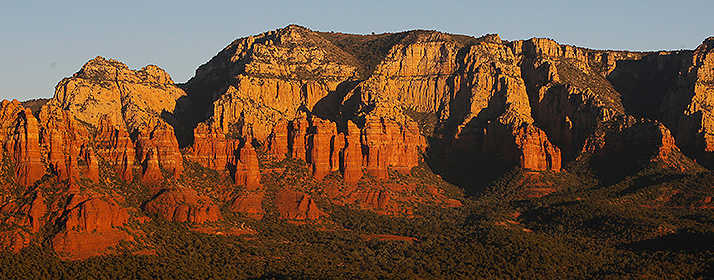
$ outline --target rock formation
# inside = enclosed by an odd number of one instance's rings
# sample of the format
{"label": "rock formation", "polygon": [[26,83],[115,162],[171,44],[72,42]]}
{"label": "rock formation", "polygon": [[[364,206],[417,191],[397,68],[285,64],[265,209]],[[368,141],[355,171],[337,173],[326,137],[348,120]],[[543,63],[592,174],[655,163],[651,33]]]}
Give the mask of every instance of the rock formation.
{"label": "rock formation", "polygon": [[332,140],[336,133],[336,128],[334,123],[314,117],[312,120],[312,130],[314,131],[309,138],[309,144],[311,171],[313,176],[316,180],[320,180],[326,176],[331,170],[331,154],[333,149]]}
{"label": "rock formation", "polygon": [[310,220],[316,220],[327,216],[315,203],[309,194],[307,194],[291,190],[284,189],[277,194],[274,202],[282,219],[301,221]]}
{"label": "rock formation", "polygon": [[714,167],[714,113],[712,96],[714,95],[714,37],[710,37],[703,42],[693,53],[686,55],[683,65],[679,71],[681,75],[676,79],[676,84],[671,91],[665,94],[662,106],[664,113],[663,122],[667,123],[672,128],[678,145],[687,153],[696,158],[709,168]]}
{"label": "rock formation", "polygon": [[87,164],[87,168],[86,177],[90,180],[95,183],[99,181],[99,171],[98,160],[94,151],[91,147],[88,147],[85,151],[85,160]]}
{"label": "rock formation", "polygon": [[241,148],[239,154],[239,158],[236,162],[235,181],[236,184],[245,186],[247,190],[252,191],[256,190],[260,188],[260,173],[257,154],[250,141],[246,141]]}
{"label": "rock formation", "polygon": [[269,154],[279,160],[281,160],[285,158],[288,152],[288,124],[286,120],[280,119],[275,125],[270,136],[269,141],[270,148],[269,150]]}
{"label": "rock formation", "polygon": [[137,129],[143,124],[147,124],[160,118],[163,111],[172,113],[176,107],[176,100],[186,94],[177,87],[166,72],[156,66],[150,65],[138,70],[131,70],[124,64],[115,60],[97,57],[87,62],[76,74],[71,77],[63,79],[56,87],[54,96],[46,105],[55,106],[69,111],[80,120],[96,126],[104,116],[112,123],[130,130]]}
{"label": "rock formation", "polygon": [[255,192],[247,192],[242,194],[234,199],[230,206],[231,211],[239,213],[243,213],[249,217],[257,219],[262,219],[264,212],[262,204],[264,199],[264,192],[260,191]]}
{"label": "rock formation", "polygon": [[213,126],[206,124],[201,124],[194,129],[194,143],[189,152],[189,159],[198,163],[206,168],[217,170],[225,170],[228,164],[232,158],[237,146],[238,141],[226,138],[225,134],[220,132]]}
{"label": "rock formation", "polygon": [[144,153],[145,155],[144,159],[141,162],[142,167],[142,171],[141,182],[148,185],[156,184],[160,183],[163,178],[161,171],[159,167],[159,162],[157,158],[157,152],[155,147],[149,147],[147,151]]}
{"label": "rock formation", "polygon": [[331,146],[332,148],[330,154],[330,171],[340,171],[340,164],[345,146],[346,142],[345,141],[345,133],[338,133],[340,134],[333,135],[331,139]]}
{"label": "rock formation", "polygon": [[656,163],[668,168],[672,168],[682,171],[697,171],[700,167],[681,153],[670,132],[661,122],[644,119],[638,119],[631,117],[628,117],[611,121],[598,128],[586,141],[580,156],[584,159],[589,159],[594,171],[609,179],[616,179],[625,174],[647,167],[649,163]]}
{"label": "rock formation", "polygon": [[156,154],[154,155],[162,168],[177,178],[182,174],[184,169],[182,156],[179,150],[178,143],[173,128],[163,121],[158,121],[145,126],[139,130],[139,135],[137,136],[136,147],[137,159],[141,160],[146,157],[145,151],[152,147],[156,149]]}
{"label": "rock formation", "polygon": [[0,234],[0,250],[6,250],[16,252],[28,246],[34,234],[38,234],[45,225],[47,221],[48,208],[44,197],[41,192],[33,192],[20,199],[11,201],[3,204],[0,208],[0,224],[5,225]]}
{"label": "rock formation", "polygon": [[[383,214],[410,216],[419,204],[455,207],[461,204],[428,180],[422,180],[426,167],[464,188],[494,179],[515,166],[528,171],[520,183],[536,197],[560,190],[540,182],[564,170],[584,168],[608,185],[648,167],[666,168],[668,172],[698,172],[714,163],[714,38],[707,39],[695,50],[640,52],[590,50],[539,38],[507,42],[492,34],[477,38],[425,30],[370,36],[316,32],[297,26],[288,27],[236,40],[199,68],[190,82],[177,87],[166,72],[152,65],[134,71],[118,61],[98,57],[87,62],[76,74],[59,82],[51,99],[23,107],[17,100],[0,102],[0,160],[3,164],[0,190],[8,190],[0,196],[0,223],[10,226],[0,231],[0,249],[17,252],[31,243],[49,241],[56,252],[65,259],[79,259],[107,253],[122,240],[131,241],[128,211],[117,194],[126,194],[126,186],[160,191],[142,205],[144,211],[170,221],[197,224],[221,221],[220,206],[259,220],[273,203],[281,219],[293,221],[319,220],[328,216],[314,201],[324,191],[332,204],[349,205]],[[295,174],[294,161],[280,162],[286,157],[305,162],[314,180],[302,186],[284,185],[278,190],[261,186]],[[218,179],[194,165],[184,168],[184,155],[188,161],[219,172]],[[124,181],[121,189],[110,189],[116,177]],[[327,174],[341,171],[344,185]],[[93,195],[98,190],[113,197]],[[260,166],[271,167],[262,176]]]}
{"label": "rock formation", "polygon": [[347,127],[347,135],[345,135],[345,147],[342,153],[343,155],[343,159],[342,170],[345,183],[349,185],[354,185],[360,180],[363,174],[362,169],[362,148],[360,140],[360,132],[356,125],[352,122],[348,120]]}
{"label": "rock formation", "polygon": [[73,260],[82,259],[103,254],[112,247],[118,245],[120,241],[129,241],[134,240],[127,232],[121,229],[128,221],[129,216],[127,210],[119,206],[112,199],[92,198],[85,198],[81,196],[73,196],[63,215],[58,222],[62,229],[52,239],[52,246],[57,254],[64,259]]}
{"label": "rock formation", "polygon": [[123,181],[133,181],[133,168],[136,155],[134,145],[129,136],[128,132],[121,126],[116,125],[107,117],[101,117],[99,121],[99,130],[96,139],[98,152],[101,157],[114,164],[118,175]]}
{"label": "rock formation", "polygon": [[553,141],[564,149],[566,159],[572,159],[577,155],[585,140],[600,124],[624,113],[621,96],[604,77],[614,69],[616,59],[632,59],[642,56],[635,53],[617,52],[609,53],[592,51],[570,46],[562,46],[551,40],[535,38],[525,41],[516,41],[510,44],[519,61],[528,90],[534,117],[539,125],[547,132]]}
{"label": "rock formation", "polygon": [[516,132],[515,137],[516,146],[520,152],[519,161],[522,168],[538,171],[552,170],[555,171],[560,171],[561,167],[561,156],[560,149],[550,143],[545,133],[537,127],[531,125],[522,127]]}
{"label": "rock formation", "polygon": [[16,230],[0,232],[0,250],[2,251],[11,252],[16,254],[20,252],[24,248],[30,245],[30,238],[29,234],[17,228]]}
{"label": "rock formation", "polygon": [[144,210],[167,220],[180,223],[187,222],[198,224],[209,222],[214,222],[220,219],[220,209],[210,201],[210,199],[199,195],[195,190],[189,189],[170,189],[161,191],[158,195],[144,205]]}
{"label": "rock formation", "polygon": [[379,179],[383,179],[387,178],[387,167],[390,150],[388,148],[388,144],[391,139],[383,139],[389,136],[384,131],[383,124],[379,118],[373,117],[367,119],[362,135],[363,135],[362,146],[367,148],[364,152],[363,163],[366,165],[366,173]]}
{"label": "rock formation", "polygon": [[292,120],[298,117],[303,107],[311,111],[343,82],[356,78],[359,62],[351,55],[316,33],[302,27],[292,25],[282,29],[240,39],[234,41],[196,71],[196,75],[187,84],[195,104],[206,104],[197,108],[201,116],[205,115],[217,123],[220,130],[226,133],[232,124],[241,122],[254,124],[255,138],[259,141],[265,141],[274,125],[280,119]]}
{"label": "rock formation", "polygon": [[41,160],[42,159],[39,144],[39,130],[37,121],[29,109],[23,109],[18,115],[15,120],[9,141],[6,144],[7,148],[13,156],[13,160],[17,165],[15,174],[18,184],[25,186],[29,186],[33,184],[43,176],[45,168]]}
{"label": "rock formation", "polygon": [[292,158],[302,160],[304,161],[308,158],[306,157],[307,151],[307,138],[306,140],[307,135],[308,123],[307,119],[305,115],[301,115],[300,117],[292,121],[289,131],[290,143],[289,141],[290,153]]}
{"label": "rock formation", "polygon": [[[411,111],[436,114],[439,120],[437,132],[448,142],[454,142],[451,152],[457,155],[467,153],[456,148],[462,147],[473,152],[483,152],[482,158],[496,151],[505,151],[516,145],[514,135],[521,126],[534,124],[525,83],[521,77],[521,69],[515,64],[516,58],[511,49],[496,36],[488,36],[464,43],[447,34],[435,32],[413,33],[410,39],[394,45],[369,79],[362,83],[350,94],[355,95],[359,93],[358,113],[366,116],[363,144],[367,149],[365,157],[368,173],[379,178],[386,178],[386,167],[395,164],[394,159],[402,157],[389,153],[395,149],[399,150],[402,142],[395,142],[397,127],[390,120],[406,119],[405,123],[397,122],[405,131],[414,131],[415,126],[404,116]],[[403,163],[402,171],[418,163],[414,158],[415,153],[410,146],[406,153],[413,163]],[[532,158],[547,158],[544,154]],[[463,56],[456,56],[457,52],[462,52]],[[544,167],[548,164],[538,163]],[[401,137],[412,137],[408,134]]]}

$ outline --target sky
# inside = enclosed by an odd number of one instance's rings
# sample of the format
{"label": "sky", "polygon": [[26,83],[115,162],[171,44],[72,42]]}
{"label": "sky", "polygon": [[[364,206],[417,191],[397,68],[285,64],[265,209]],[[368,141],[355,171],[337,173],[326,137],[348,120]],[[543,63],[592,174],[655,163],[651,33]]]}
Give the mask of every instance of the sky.
{"label": "sky", "polygon": [[642,0],[598,1],[517,1],[503,0],[481,1],[426,1],[418,0],[406,1],[372,0],[350,1],[276,1],[266,0],[236,1],[132,1],[70,1],[0,0],[0,99],[52,98],[55,85],[63,78],[77,72],[86,61],[97,56],[118,59],[134,70],[152,63],[166,70],[177,83],[185,82],[193,76],[197,67],[206,62],[234,39],[283,27],[290,24],[298,24],[314,30],[364,34],[423,29],[476,36],[497,32],[505,40],[527,39],[534,37],[548,37],[562,43],[597,49],[652,50],[695,49],[706,37],[714,36],[714,0],[675,1]]}

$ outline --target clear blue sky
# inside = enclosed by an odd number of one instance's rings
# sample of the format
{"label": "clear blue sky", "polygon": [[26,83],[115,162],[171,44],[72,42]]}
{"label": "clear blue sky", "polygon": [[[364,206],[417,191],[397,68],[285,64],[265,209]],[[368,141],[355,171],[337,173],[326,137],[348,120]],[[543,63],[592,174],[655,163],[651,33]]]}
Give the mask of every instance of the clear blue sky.
{"label": "clear blue sky", "polygon": [[315,30],[353,33],[390,32],[414,29],[433,29],[446,32],[478,36],[489,33],[498,33],[504,39],[511,40],[535,37],[549,37],[563,43],[598,49],[652,50],[694,48],[707,37],[714,35],[714,0],[675,1],[645,0],[559,1],[419,1],[364,0],[360,1],[280,1],[262,0],[240,1],[63,1],[3,0],[0,6],[0,99],[51,97],[58,80],[73,74],[88,60],[98,55],[121,60],[132,68],[155,64],[167,70],[176,82],[184,82],[193,76],[195,69],[236,38],[279,28],[292,23],[302,25]]}

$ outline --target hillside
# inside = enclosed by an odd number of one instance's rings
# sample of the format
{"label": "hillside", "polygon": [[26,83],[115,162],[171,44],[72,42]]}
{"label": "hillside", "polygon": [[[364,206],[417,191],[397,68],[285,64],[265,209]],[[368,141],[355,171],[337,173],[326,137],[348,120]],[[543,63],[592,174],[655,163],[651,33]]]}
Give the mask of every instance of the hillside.
{"label": "hillside", "polygon": [[703,278],[714,277],[714,248],[706,244],[714,237],[714,174],[714,37],[690,51],[635,52],[595,50],[562,44],[543,38],[504,42],[497,34],[475,37],[422,30],[370,35],[318,32],[292,25],[234,41],[201,66],[186,84],[175,84],[166,72],[153,64],[134,71],[118,60],[98,57],[87,62],[77,73],[59,82],[51,99],[0,102],[0,268],[2,278],[279,278]]}

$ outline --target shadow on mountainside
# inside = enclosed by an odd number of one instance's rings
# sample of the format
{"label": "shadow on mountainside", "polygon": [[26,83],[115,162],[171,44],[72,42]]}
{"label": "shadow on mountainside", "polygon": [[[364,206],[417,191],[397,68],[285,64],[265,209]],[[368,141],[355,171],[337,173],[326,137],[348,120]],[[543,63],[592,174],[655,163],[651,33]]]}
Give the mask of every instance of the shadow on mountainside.
{"label": "shadow on mountainside", "polygon": [[676,82],[682,63],[681,55],[675,54],[668,55],[650,54],[639,60],[618,60],[615,68],[606,78],[621,95],[626,112],[634,116],[655,119],[662,119],[661,106],[666,94],[676,86]]}
{"label": "shadow on mountainside", "polygon": [[201,115],[201,112],[207,111],[207,109],[202,110],[198,109],[194,106],[190,96],[183,96],[176,100],[176,105],[172,114],[164,110],[161,114],[161,118],[173,127],[176,138],[181,149],[192,145],[194,140],[193,130],[197,125]]}
{"label": "shadow on mountainside", "polygon": [[[322,98],[314,105],[311,113],[319,118],[329,120],[338,124],[338,127],[344,127],[346,120],[351,119],[352,114],[346,115],[351,111],[345,111],[343,107],[343,100],[347,94],[358,86],[361,80],[349,80],[340,83],[334,91],[330,91],[327,95]],[[303,84],[303,91],[306,95],[306,84]]]}

